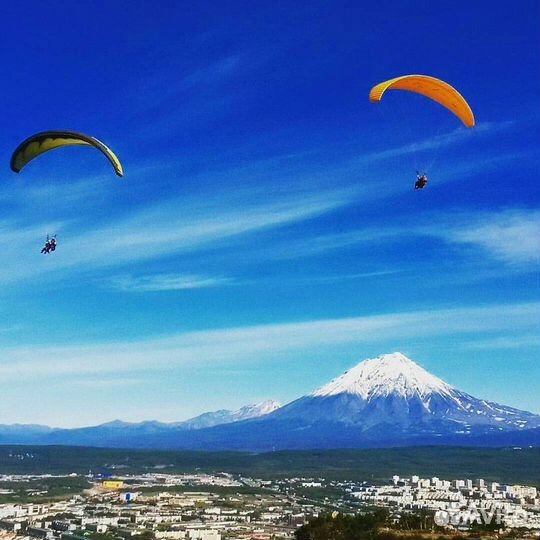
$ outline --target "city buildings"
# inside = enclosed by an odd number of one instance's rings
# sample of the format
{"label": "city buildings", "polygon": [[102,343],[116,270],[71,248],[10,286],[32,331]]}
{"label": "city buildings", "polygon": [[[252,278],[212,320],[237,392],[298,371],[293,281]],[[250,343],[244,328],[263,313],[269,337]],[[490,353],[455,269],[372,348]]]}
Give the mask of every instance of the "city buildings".
{"label": "city buildings", "polygon": [[[64,499],[30,503],[31,499],[38,497],[30,486],[39,476],[9,476],[10,485],[28,485],[26,502],[0,504],[0,540],[129,540],[220,540],[224,538],[244,540],[287,540],[293,538],[295,530],[311,518],[323,513],[337,511],[351,514],[375,507],[386,508],[395,522],[404,514],[425,511],[433,515],[438,526],[456,530],[467,530],[476,525],[492,525],[497,528],[524,528],[540,532],[540,501],[537,489],[531,486],[500,484],[479,479],[462,479],[423,478],[418,475],[404,478],[396,474],[386,484],[378,485],[362,482],[296,477],[271,480],[251,478],[228,474],[168,474],[149,473],[140,475],[128,475],[117,478],[119,490],[89,478],[89,488],[82,493]],[[47,498],[40,493],[40,500]]]}

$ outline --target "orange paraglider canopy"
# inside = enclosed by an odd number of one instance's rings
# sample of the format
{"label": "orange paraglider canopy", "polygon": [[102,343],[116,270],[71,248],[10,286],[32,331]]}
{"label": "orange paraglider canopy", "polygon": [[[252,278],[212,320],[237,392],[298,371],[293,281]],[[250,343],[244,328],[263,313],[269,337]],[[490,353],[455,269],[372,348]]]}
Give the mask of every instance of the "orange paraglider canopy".
{"label": "orange paraglider canopy", "polygon": [[437,102],[455,114],[469,129],[475,125],[475,120],[474,115],[468,103],[458,91],[446,82],[436,78],[424,75],[407,75],[394,78],[383,82],[373,87],[369,95],[370,102],[379,102],[387,90],[403,90],[417,93],[425,96]]}

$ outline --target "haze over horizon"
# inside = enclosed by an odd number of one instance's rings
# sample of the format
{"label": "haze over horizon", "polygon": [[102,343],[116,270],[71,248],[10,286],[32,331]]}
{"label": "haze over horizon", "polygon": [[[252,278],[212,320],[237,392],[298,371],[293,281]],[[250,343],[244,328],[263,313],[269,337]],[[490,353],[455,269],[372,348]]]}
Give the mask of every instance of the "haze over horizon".
{"label": "haze over horizon", "polygon": [[[511,12],[504,1],[442,4],[420,1],[414,7],[384,0],[372,6],[351,3],[215,4],[200,3],[187,9],[177,2],[132,0],[129,6],[98,1],[79,5],[61,0],[47,6],[37,1],[3,6],[2,58],[5,72],[0,156],[4,165],[0,190],[3,257],[0,272],[0,334],[1,424],[28,423],[67,427],[97,424],[115,419],[179,421],[213,409],[233,409],[270,398],[285,403],[317,388],[363,359],[400,350],[435,376],[475,396],[539,414],[539,331],[540,182],[538,46],[540,4],[531,0]],[[371,85],[404,73],[424,73],[443,78],[460,90],[474,109],[478,126],[468,131],[439,105],[402,92],[375,106],[367,101]],[[49,153],[17,175],[9,171],[9,154],[28,134],[47,129],[72,129],[95,135],[119,154],[126,176],[118,181],[101,156],[80,147]],[[421,192],[411,191],[417,167],[429,166],[430,186]],[[48,258],[38,253],[46,234],[58,233],[59,249]],[[417,34],[429,30],[429,47]]]}

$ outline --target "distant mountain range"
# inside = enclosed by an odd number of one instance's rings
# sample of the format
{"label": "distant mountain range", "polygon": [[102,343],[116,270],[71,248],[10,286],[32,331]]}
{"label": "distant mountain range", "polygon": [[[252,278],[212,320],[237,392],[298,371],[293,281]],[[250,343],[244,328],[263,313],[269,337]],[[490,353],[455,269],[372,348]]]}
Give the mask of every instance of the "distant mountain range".
{"label": "distant mountain range", "polygon": [[86,428],[62,429],[30,425],[0,426],[0,443],[83,445],[87,446],[114,447],[265,451],[275,449],[354,448],[423,445],[502,446],[540,446],[540,416],[506,406],[476,398],[449,385],[400,353],[394,353],[366,360],[324,386],[282,407],[272,401],[247,406],[235,411],[222,410],[203,414],[187,421],[169,424],[152,421],[138,423],[114,422]]}
{"label": "distant mountain range", "polygon": [[184,421],[171,423],[165,423],[152,420],[135,423],[116,420],[95,426],[71,429],[53,428],[48,426],[15,424],[11,425],[0,425],[0,444],[54,444],[83,445],[105,447],[125,447],[121,442],[144,438],[160,437],[162,433],[197,430],[259,417],[270,413],[281,407],[277,401],[267,400],[260,403],[247,405],[237,410],[229,410],[223,409],[205,413]]}

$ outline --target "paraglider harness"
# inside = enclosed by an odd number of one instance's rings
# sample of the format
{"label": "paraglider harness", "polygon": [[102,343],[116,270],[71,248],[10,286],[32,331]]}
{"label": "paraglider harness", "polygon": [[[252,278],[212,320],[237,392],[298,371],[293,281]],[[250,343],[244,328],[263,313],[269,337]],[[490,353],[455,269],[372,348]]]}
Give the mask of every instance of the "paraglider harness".
{"label": "paraglider harness", "polygon": [[417,179],[415,183],[414,188],[415,190],[422,189],[428,184],[428,179],[426,173],[424,173],[420,174],[417,170]]}
{"label": "paraglider harness", "polygon": [[55,251],[57,246],[56,235],[52,236],[50,239],[48,234],[47,239],[45,244],[41,251],[42,254],[48,254]]}

